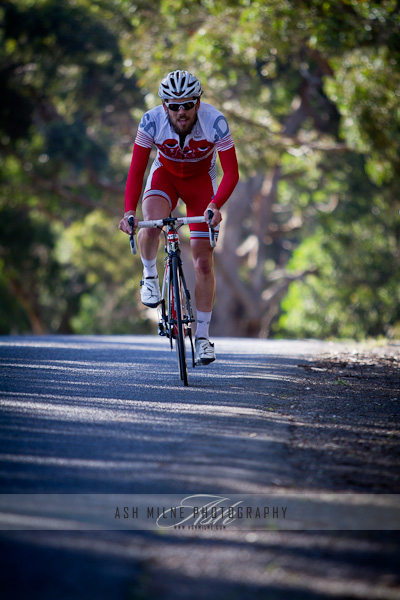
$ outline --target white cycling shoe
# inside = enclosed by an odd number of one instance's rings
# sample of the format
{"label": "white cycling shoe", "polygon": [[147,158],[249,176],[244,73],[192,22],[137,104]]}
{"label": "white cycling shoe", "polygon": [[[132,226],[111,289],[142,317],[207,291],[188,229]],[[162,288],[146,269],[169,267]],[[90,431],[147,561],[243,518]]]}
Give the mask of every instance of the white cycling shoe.
{"label": "white cycling shoe", "polygon": [[197,338],[195,341],[196,360],[197,364],[202,365],[207,365],[214,361],[216,358],[214,347],[214,344],[209,341],[208,339],[204,338]]}
{"label": "white cycling shoe", "polygon": [[160,295],[159,280],[158,275],[151,277],[144,277],[140,284],[141,288],[140,290],[141,300],[143,304],[149,307],[153,308],[157,307],[161,299]]}

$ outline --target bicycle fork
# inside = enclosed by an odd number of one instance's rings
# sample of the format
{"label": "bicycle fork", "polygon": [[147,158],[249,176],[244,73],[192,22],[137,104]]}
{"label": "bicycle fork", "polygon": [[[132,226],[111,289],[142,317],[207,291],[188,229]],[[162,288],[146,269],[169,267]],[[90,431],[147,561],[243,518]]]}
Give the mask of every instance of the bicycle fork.
{"label": "bicycle fork", "polygon": [[[187,287],[183,272],[181,259],[178,252],[173,251],[165,259],[165,266],[161,297],[162,299],[159,305],[158,335],[170,338],[171,350],[173,346],[173,341],[177,336],[177,326],[175,302],[179,301],[181,305],[182,319],[184,326],[184,335],[189,338],[191,346],[192,356],[192,366],[195,367],[195,353],[193,341],[191,324],[195,321],[190,302],[191,298],[190,293]],[[172,257],[177,256],[180,282],[180,298],[176,299],[173,292],[172,271]]]}

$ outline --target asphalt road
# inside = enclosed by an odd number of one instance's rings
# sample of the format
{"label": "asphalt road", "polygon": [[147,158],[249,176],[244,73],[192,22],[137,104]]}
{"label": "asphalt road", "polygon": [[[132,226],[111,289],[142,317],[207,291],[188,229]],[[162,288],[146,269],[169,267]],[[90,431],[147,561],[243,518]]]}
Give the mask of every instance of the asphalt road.
{"label": "asphalt road", "polygon": [[2,409],[8,425],[8,436],[2,452],[2,487],[4,492],[144,493],[193,493],[238,491],[247,492],[263,491],[273,483],[290,482],[292,475],[285,459],[290,421],[270,410],[276,395],[284,392],[294,375],[301,356],[321,352],[322,344],[307,342],[269,342],[254,340],[220,340],[216,341],[217,361],[207,367],[197,367],[189,371],[189,388],[184,388],[179,379],[175,352],[169,350],[167,340],[156,337],[79,337],[7,338],[2,340]]}
{"label": "asphalt road", "polygon": [[[313,462],[299,467],[291,444],[297,424],[292,414],[307,411],[310,388],[299,363],[342,346],[315,341],[289,341],[216,339],[217,361],[207,367],[190,368],[188,389],[179,381],[176,359],[163,338],[143,336],[0,337],[1,382],[0,459],[0,494],[197,495],[267,494],[311,489],[315,470],[315,488],[322,492],[325,474]],[[400,584],[397,573],[400,539],[397,533],[380,531],[338,532],[333,530],[281,531],[277,524],[274,531],[101,531],[3,531],[0,536],[1,564],[0,583],[6,598],[65,599],[69,598],[139,600],[217,598],[275,599],[328,598],[400,598]],[[339,489],[353,491],[348,483]]]}

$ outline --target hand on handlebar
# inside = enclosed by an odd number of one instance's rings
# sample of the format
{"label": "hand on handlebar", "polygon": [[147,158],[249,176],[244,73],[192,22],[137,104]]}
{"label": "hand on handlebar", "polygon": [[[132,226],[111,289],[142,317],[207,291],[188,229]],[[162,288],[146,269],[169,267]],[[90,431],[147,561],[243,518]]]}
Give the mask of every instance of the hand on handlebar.
{"label": "hand on handlebar", "polygon": [[208,212],[210,209],[213,213],[213,216],[211,222],[212,227],[216,227],[222,220],[222,216],[219,210],[215,204],[211,203],[207,208],[204,213],[204,217],[205,217],[207,223],[209,223],[209,219]]}
{"label": "hand on handlebar", "polygon": [[[135,234],[139,222],[135,215],[133,214],[129,215],[129,214],[122,218],[119,224],[119,229],[128,235]],[[128,222],[131,221],[132,225]],[[133,218],[133,223],[132,221]]]}

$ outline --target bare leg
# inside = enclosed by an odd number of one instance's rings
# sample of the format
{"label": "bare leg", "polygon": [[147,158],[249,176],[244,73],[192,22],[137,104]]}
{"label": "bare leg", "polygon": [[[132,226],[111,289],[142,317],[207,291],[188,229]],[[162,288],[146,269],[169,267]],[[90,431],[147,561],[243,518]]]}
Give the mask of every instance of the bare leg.
{"label": "bare leg", "polygon": [[[138,233],[138,243],[140,254],[144,259],[151,260],[156,258],[158,249],[159,242],[160,230],[156,228],[142,228]],[[149,220],[167,218],[170,213],[170,206],[167,200],[160,196],[150,196],[142,203],[143,220]]]}
{"label": "bare leg", "polygon": [[208,239],[191,239],[191,245],[195,274],[195,295],[197,310],[204,312],[211,312],[213,307],[215,292],[215,280],[213,260],[213,252]]}

